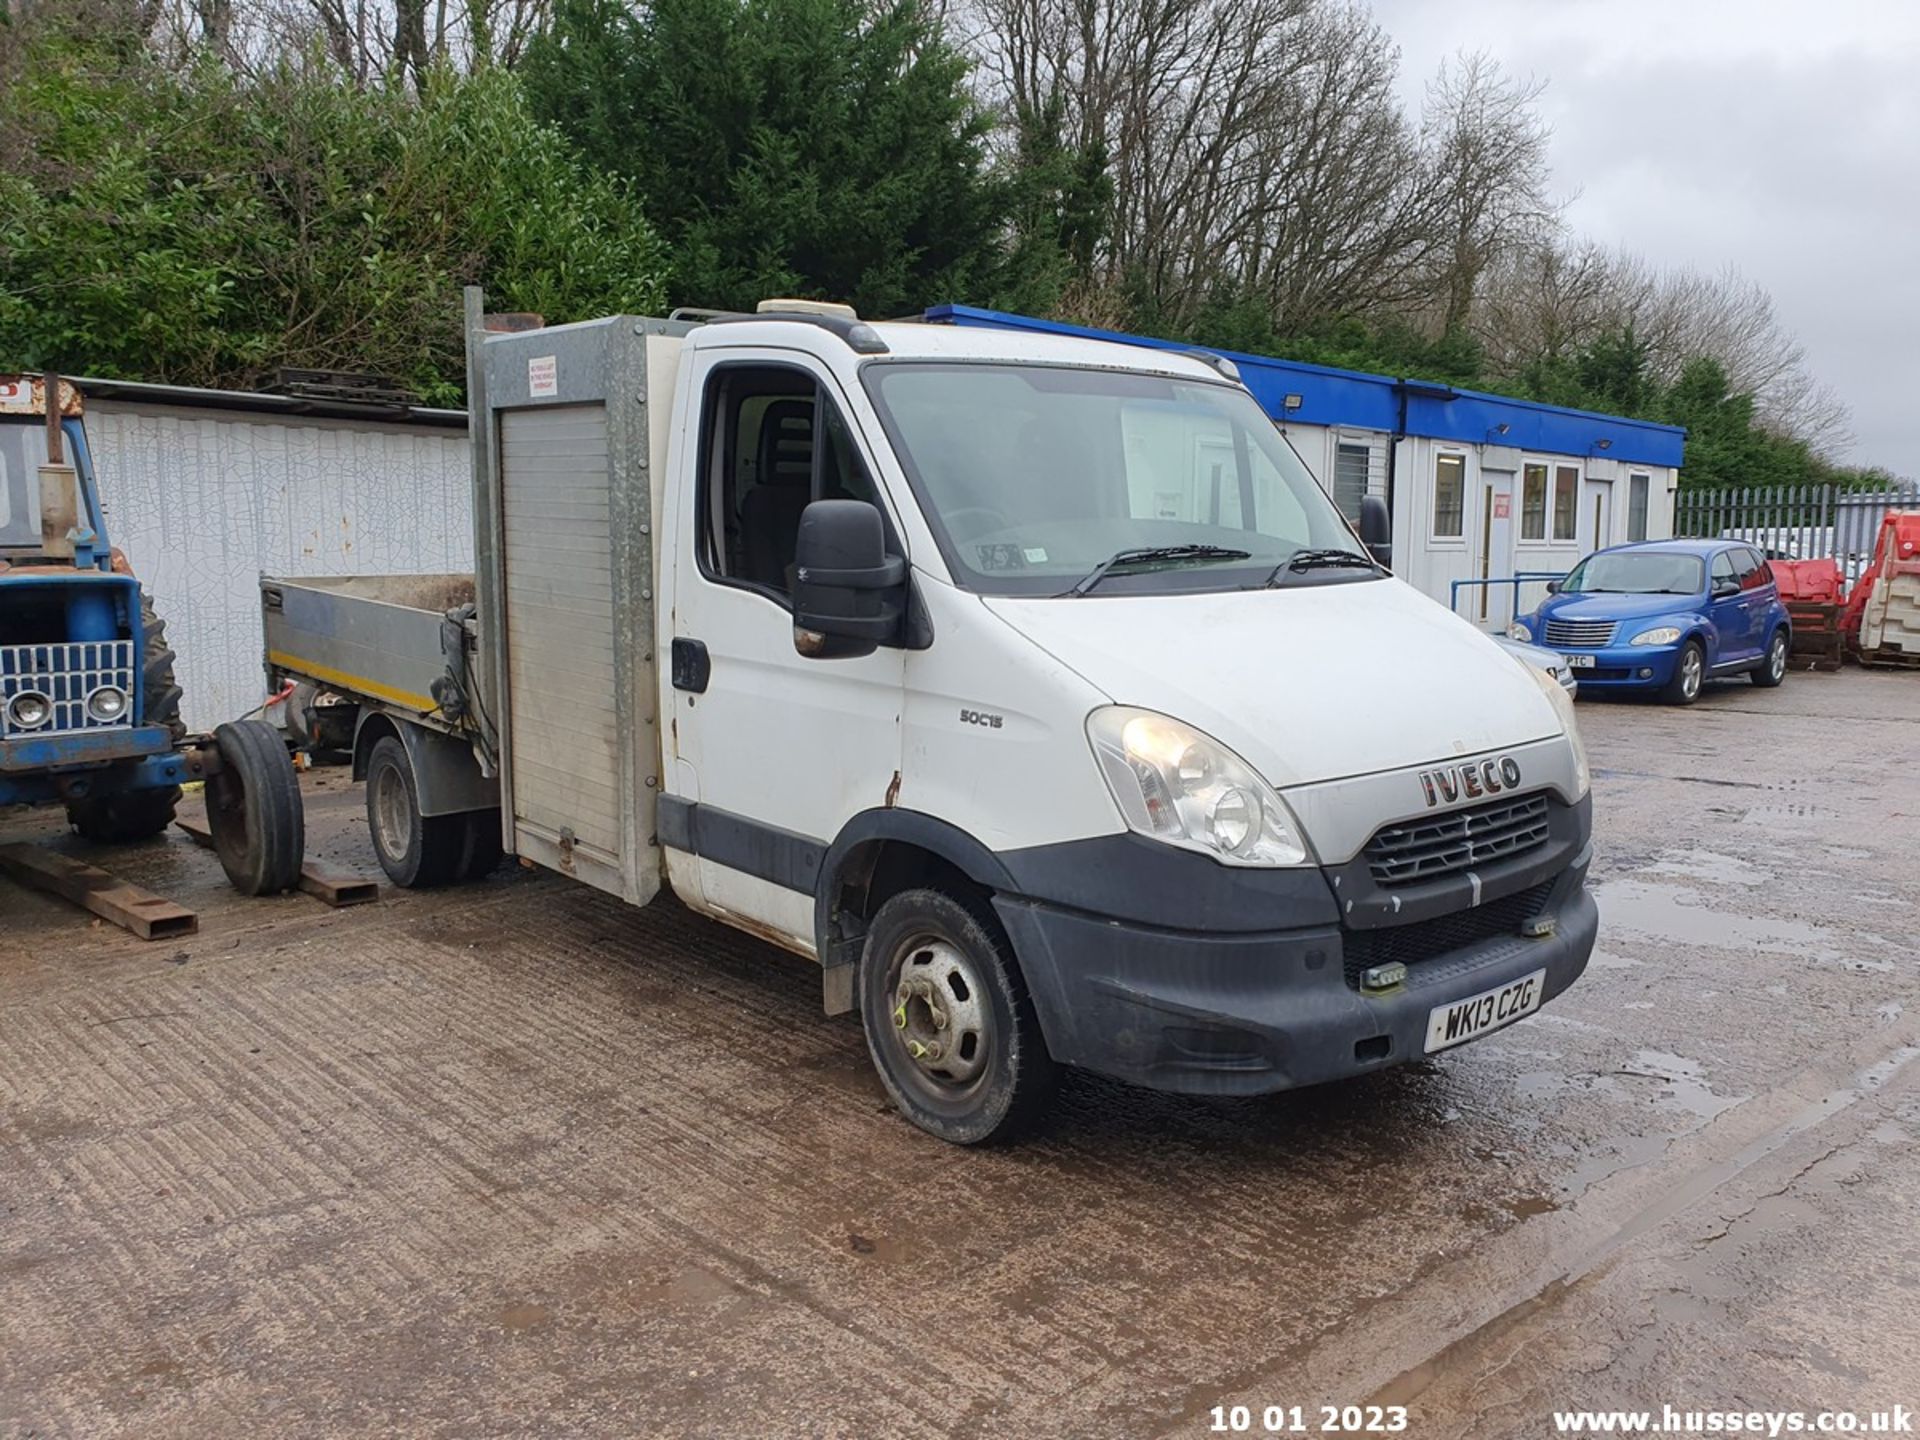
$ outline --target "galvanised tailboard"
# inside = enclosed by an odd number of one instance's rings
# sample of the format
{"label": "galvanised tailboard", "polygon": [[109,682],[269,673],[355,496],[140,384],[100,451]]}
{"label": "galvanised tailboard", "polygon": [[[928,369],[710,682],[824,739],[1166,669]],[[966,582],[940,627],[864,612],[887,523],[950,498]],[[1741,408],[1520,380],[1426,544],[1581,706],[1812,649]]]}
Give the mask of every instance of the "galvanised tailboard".
{"label": "galvanised tailboard", "polygon": [[[660,754],[655,683],[653,457],[671,413],[654,414],[648,348],[688,334],[690,324],[627,316],[524,332],[486,335],[480,328],[478,293],[468,293],[471,432],[474,442],[476,587],[485,700],[495,727],[506,848],[640,904],[659,888],[658,848],[653,843]],[[597,586],[585,570],[514,573],[508,510],[521,490],[597,488],[593,476],[556,450],[550,464],[537,450],[512,461],[507,451],[549,433],[540,415],[553,411],[554,434],[574,424],[595,454],[604,430],[606,517],[588,522],[575,536],[605,546],[609,647],[594,654],[586,631],[574,640],[586,660],[609,675],[608,693],[567,693],[564,698],[576,719],[610,709],[615,762],[612,775],[619,855],[582,843],[562,815],[570,805],[604,806],[598,756],[565,752],[577,729],[563,724],[548,733],[515,735],[515,674],[537,670],[548,656],[511,653],[516,586],[559,595],[548,579]],[[532,794],[529,763],[574,787]],[[556,667],[553,687],[567,683]],[[591,594],[580,603],[599,609]]]}

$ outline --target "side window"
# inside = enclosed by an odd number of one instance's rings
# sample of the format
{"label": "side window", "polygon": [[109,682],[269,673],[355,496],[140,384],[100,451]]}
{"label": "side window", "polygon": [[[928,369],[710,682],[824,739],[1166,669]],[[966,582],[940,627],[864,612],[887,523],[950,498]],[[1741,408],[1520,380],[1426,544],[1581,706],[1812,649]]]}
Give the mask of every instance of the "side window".
{"label": "side window", "polygon": [[1547,465],[1540,463],[1526,463],[1523,467],[1523,481],[1521,515],[1521,540],[1537,541],[1546,539]]}
{"label": "side window", "polygon": [[1756,590],[1772,582],[1772,576],[1766,560],[1755,551],[1745,550],[1738,553],[1741,563],[1738,577],[1744,590]]}
{"label": "side window", "polygon": [[791,591],[791,573],[801,513],[814,498],[856,498],[878,503],[878,491],[861,460],[844,417],[808,373],[791,367],[742,365],[716,370],[704,396],[702,530],[697,542],[702,569],[713,578],[740,582],[785,598]]}
{"label": "side window", "polygon": [[1553,505],[1553,540],[1558,541],[1570,541],[1577,539],[1576,501],[1580,475],[1579,468],[1571,466],[1556,466]]}
{"label": "side window", "polygon": [[1628,541],[1633,542],[1645,541],[1647,537],[1650,475],[1636,473],[1629,476]]}
{"label": "side window", "polygon": [[1436,455],[1432,525],[1432,533],[1435,539],[1456,539],[1463,537],[1466,487],[1466,460],[1464,455],[1444,452]]}
{"label": "side window", "polygon": [[1716,554],[1713,558],[1711,569],[1711,587],[1718,588],[1725,582],[1736,580],[1736,573],[1729,552],[1722,551]]}

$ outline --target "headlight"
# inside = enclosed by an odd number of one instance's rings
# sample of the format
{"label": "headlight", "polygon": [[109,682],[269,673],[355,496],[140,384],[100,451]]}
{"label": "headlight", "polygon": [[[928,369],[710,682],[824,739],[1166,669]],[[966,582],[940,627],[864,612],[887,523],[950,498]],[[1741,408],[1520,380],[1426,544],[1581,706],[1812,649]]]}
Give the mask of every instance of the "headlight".
{"label": "headlight", "polygon": [[99,722],[110,723],[123,717],[127,710],[127,694],[115,686],[105,685],[97,688],[87,697],[86,708],[89,716]]}
{"label": "headlight", "polygon": [[1224,863],[1268,867],[1299,866],[1309,862],[1299,823],[1273,788],[1238,756],[1191,726],[1157,713],[1123,705],[1097,708],[1087,720],[1088,737],[1096,759],[1130,830],[1150,838],[1205,853]]}
{"label": "headlight", "polygon": [[1677,627],[1665,626],[1648,630],[1635,635],[1629,643],[1635,646],[1650,646],[1670,644],[1678,640],[1681,632]]}
{"label": "headlight", "polygon": [[22,691],[11,699],[7,707],[7,717],[12,727],[22,730],[34,730],[46,725],[53,715],[52,703],[48,696],[36,691]]}
{"label": "headlight", "polygon": [[1578,729],[1574,701],[1558,679],[1544,670],[1531,666],[1523,666],[1545,694],[1560,720],[1574,754],[1576,791],[1572,798],[1576,801],[1590,791],[1591,776],[1589,762]]}
{"label": "headlight", "polygon": [[1523,622],[1516,620],[1508,628],[1506,633],[1509,639],[1526,643],[1532,643],[1532,632]]}

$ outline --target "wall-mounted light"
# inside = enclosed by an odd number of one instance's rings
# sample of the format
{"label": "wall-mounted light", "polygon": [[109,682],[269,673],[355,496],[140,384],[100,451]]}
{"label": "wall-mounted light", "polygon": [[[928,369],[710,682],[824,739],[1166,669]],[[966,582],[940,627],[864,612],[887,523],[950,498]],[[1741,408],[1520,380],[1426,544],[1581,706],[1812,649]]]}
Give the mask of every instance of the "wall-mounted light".
{"label": "wall-mounted light", "polygon": [[1612,442],[1610,438],[1601,438],[1596,443],[1596,448],[1602,451],[1610,450]]}
{"label": "wall-mounted light", "polygon": [[1501,422],[1490,429],[1488,433],[1489,440],[1499,437],[1504,437],[1510,432],[1510,425],[1506,422]]}
{"label": "wall-mounted light", "polygon": [[1283,408],[1289,412],[1295,411],[1301,408],[1303,403],[1303,396],[1297,393],[1288,393],[1283,398]]}

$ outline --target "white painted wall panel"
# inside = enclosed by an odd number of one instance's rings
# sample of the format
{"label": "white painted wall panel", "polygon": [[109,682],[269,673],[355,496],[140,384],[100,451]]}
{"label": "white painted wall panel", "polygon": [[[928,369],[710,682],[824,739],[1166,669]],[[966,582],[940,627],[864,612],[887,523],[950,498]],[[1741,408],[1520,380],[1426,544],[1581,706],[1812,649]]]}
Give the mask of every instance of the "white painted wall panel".
{"label": "white painted wall panel", "polygon": [[257,579],[262,572],[284,576],[471,571],[473,561],[468,446],[464,431],[336,420],[300,419],[103,400],[88,405],[87,428],[100,480],[109,533],[153,595],[178,655],[188,727],[202,730],[250,711],[265,699]]}

